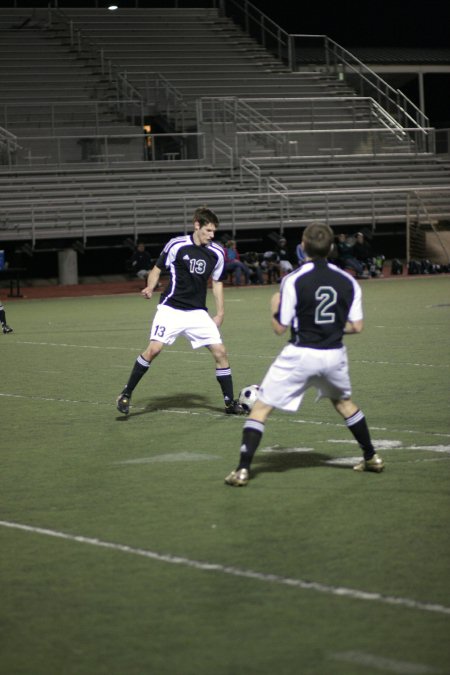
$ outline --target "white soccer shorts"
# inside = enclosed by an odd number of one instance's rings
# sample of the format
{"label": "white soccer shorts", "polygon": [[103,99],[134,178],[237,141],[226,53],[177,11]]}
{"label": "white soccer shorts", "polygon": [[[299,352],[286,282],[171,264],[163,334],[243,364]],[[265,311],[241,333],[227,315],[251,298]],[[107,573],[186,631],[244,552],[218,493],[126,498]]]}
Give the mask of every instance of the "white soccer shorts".
{"label": "white soccer shorts", "polygon": [[191,310],[187,311],[176,309],[163,305],[158,305],[153,321],[150,334],[150,339],[159,341],[167,345],[173,344],[179,335],[184,335],[191,343],[192,348],[196,349],[205,346],[222,343],[221,335],[217,326],[208,313],[204,310]]}
{"label": "white soccer shorts", "polygon": [[297,347],[288,343],[267,371],[260,388],[258,398],[264,403],[273,407],[287,411],[296,412],[301,405],[305,391],[314,386],[318,392],[317,400],[323,397],[327,397],[333,400],[347,399],[351,397],[351,384],[349,375],[347,353],[345,346],[338,349],[325,350]]}

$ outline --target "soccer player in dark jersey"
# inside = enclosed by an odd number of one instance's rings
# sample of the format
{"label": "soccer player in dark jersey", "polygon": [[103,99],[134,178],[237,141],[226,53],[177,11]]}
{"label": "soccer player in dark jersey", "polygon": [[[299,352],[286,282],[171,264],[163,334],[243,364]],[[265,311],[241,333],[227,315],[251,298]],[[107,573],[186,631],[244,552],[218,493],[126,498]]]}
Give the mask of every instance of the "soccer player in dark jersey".
{"label": "soccer player in dark jersey", "polygon": [[13,332],[13,329],[7,324],[6,319],[6,313],[4,307],[0,300],[0,319],[1,329],[4,334],[7,334]]}
{"label": "soccer player in dark jersey", "polygon": [[291,336],[290,340],[269,368],[259,390],[258,398],[244,425],[238,466],[225,479],[226,483],[233,486],[246,486],[249,480],[251,462],[263,435],[265,422],[274,407],[284,411],[298,411],[307,388],[316,387],[319,397],[327,397],[344,420],[363,452],[363,459],[353,467],[357,471],[372,471],[378,473],[384,469],[383,460],[375,452],[364,414],[352,400],[346,349],[342,342],[343,334],[360,333],[363,328],[362,295],[360,286],[351,275],[326,261],[334,240],[333,232],[329,226],[321,223],[313,223],[306,228],[303,234],[302,244],[309,260],[282,280],[280,291],[273,296],[271,304],[273,329],[279,336],[290,328]]}
{"label": "soccer player in dark jersey", "polygon": [[[129,414],[130,399],[133,391],[153,361],[159,354],[165,345],[172,345],[179,335],[183,335],[190,341],[193,348],[208,347],[216,363],[216,378],[221,388],[227,414],[244,414],[243,408],[234,397],[232,376],[227,354],[219,330],[224,318],[224,307],[223,284],[220,280],[224,264],[224,252],[221,246],[213,242],[218,219],[215,213],[206,207],[201,207],[195,211],[193,218],[193,234],[172,238],[164,248],[158,260],[148,275],[147,285],[141,292],[144,298],[150,299],[159,282],[161,272],[165,268],[169,271],[170,279],[167,287],[162,294],[153,320],[148,347],[137,358],[127,384],[117,399],[117,409],[125,415]],[[212,318],[208,313],[206,305],[207,286],[210,276],[212,280],[212,292],[215,300],[216,314]]]}

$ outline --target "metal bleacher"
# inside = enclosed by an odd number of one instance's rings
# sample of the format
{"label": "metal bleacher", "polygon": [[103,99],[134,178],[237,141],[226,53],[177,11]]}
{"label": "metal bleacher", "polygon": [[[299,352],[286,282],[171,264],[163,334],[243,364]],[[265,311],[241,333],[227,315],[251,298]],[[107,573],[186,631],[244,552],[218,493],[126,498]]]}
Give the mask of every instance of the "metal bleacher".
{"label": "metal bleacher", "polygon": [[[4,241],[30,241],[33,248],[40,240],[82,240],[85,245],[91,237],[131,236],[135,239],[150,232],[179,232],[189,225],[192,209],[204,202],[218,211],[222,222],[230,231],[273,229],[284,231],[319,218],[333,225],[393,223],[404,224],[418,195],[426,191],[428,220],[450,219],[450,164],[440,160],[434,152],[433,133],[426,120],[404,102],[394,110],[389,92],[380,99],[374,92],[379,83],[359,91],[350,55],[326,39],[327,64],[293,63],[287,52],[261,45],[241,24],[215,8],[122,9],[117,13],[87,8],[32,10],[0,8],[0,83],[3,92],[0,108],[0,227]],[[150,119],[159,132],[143,133],[143,122]],[[273,30],[284,39],[286,50],[291,36]],[[258,11],[249,2],[241,5],[247,10]],[[353,75],[345,78],[345,68]]]}

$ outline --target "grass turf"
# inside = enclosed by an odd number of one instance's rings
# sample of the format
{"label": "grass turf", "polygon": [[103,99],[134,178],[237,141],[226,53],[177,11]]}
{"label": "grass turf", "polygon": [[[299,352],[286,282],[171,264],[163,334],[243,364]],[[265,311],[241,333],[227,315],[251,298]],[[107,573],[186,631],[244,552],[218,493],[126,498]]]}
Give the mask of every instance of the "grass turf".
{"label": "grass turf", "polygon": [[[115,399],[145,341],[155,306],[136,295],[23,301],[6,306],[14,334],[0,337],[1,378],[0,387],[2,455],[0,547],[2,654],[0,672],[9,675],[142,675],[281,674],[353,675],[382,672],[449,673],[448,631],[450,626],[449,523],[450,432],[448,402],[450,302],[448,277],[364,282],[366,328],[362,335],[347,337],[355,399],[365,412],[387,469],[382,475],[356,474],[348,467],[360,451],[326,400],[316,404],[311,391],[297,415],[273,412],[254,463],[254,478],[244,490],[225,487],[222,479],[236,463],[243,419],[224,415],[212,359],[207,350],[193,351],[182,338],[160,355],[134,394],[128,420],[115,411]],[[286,340],[271,333],[268,306],[273,288],[227,289],[224,334],[237,388],[259,381]],[[6,526],[15,522],[36,530],[21,530]],[[55,537],[40,531],[39,527],[64,536]]]}

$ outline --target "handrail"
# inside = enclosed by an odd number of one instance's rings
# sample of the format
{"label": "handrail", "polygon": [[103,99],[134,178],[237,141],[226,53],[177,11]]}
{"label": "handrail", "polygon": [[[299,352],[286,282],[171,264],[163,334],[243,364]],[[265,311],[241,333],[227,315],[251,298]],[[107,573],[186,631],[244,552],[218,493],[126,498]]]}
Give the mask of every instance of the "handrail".
{"label": "handrail", "polygon": [[235,0],[222,0],[221,5],[225,13],[232,17],[237,13],[241,23],[248,34],[255,34],[259,42],[267,49],[269,40],[275,41],[275,50],[280,60],[286,60],[290,71],[297,71],[297,61],[296,38],[322,40],[323,57],[327,70],[333,70],[335,74],[346,75],[343,64],[358,78],[361,85],[365,83],[373,88],[378,95],[374,95],[375,100],[388,105],[388,110],[392,106],[395,112],[395,118],[400,122],[403,118],[410,121],[410,125],[423,129],[429,126],[429,120],[419,108],[398,89],[394,89],[389,85],[377,74],[350,52],[325,35],[290,34],[285,31],[250,2],[246,0],[240,3]]}
{"label": "handrail", "polygon": [[109,81],[116,89],[118,98],[127,98],[131,95],[132,98],[138,100],[142,106],[143,98],[140,92],[121,74],[113,63],[111,59],[106,59],[107,71],[105,68],[105,63],[104,50],[102,49],[87,36],[83,30],[77,27],[75,22],[70,18],[57,6],[53,7],[48,7],[49,20],[48,25],[51,30],[53,23],[53,14],[64,24],[69,33],[71,47],[76,49],[79,55],[86,50],[92,59],[100,63],[101,71],[103,75],[107,75]]}
{"label": "handrail", "polygon": [[286,209],[286,216],[289,221],[290,217],[289,188],[275,177],[271,176],[266,179],[268,196],[268,204],[271,205],[271,194],[272,192],[279,196],[280,200],[280,230],[283,234],[284,212],[283,206],[285,205]]}
{"label": "handrail", "polygon": [[[441,193],[450,194],[450,187],[439,186],[422,188],[417,186],[395,186],[397,187],[357,188],[331,188],[302,190],[286,190],[286,196],[293,197],[301,197],[319,195],[348,195],[371,194],[379,195],[390,194],[412,194],[422,198],[422,194],[433,193]],[[16,199],[1,199],[0,204],[7,204],[17,211],[28,209],[30,203],[56,210],[64,203],[76,205],[83,201],[90,204],[97,204],[100,208],[104,205],[99,200],[99,196],[54,197],[51,201],[46,197],[35,197],[25,201],[22,195]],[[138,195],[134,194],[125,196],[133,201],[146,203],[161,199],[173,204],[173,194],[166,197],[159,195]],[[195,202],[204,197],[204,192],[198,194],[190,192],[179,195],[181,199],[188,198]],[[208,197],[215,198],[221,198],[231,196],[232,192],[227,193],[222,191],[208,193]],[[246,201],[250,198],[255,197],[255,192],[239,192],[234,195]],[[115,195],[110,195],[105,203],[124,202],[124,196]],[[267,190],[257,195],[267,198],[270,194]]]}
{"label": "handrail", "polygon": [[[203,141],[203,134],[195,132],[147,133],[116,133],[112,134],[90,133],[87,129],[85,133],[70,134],[36,135],[17,137],[23,145],[18,147],[22,150],[28,148],[28,154],[19,153],[15,158],[14,167],[33,166],[32,162],[40,160],[47,168],[69,166],[73,168],[75,163],[79,165],[83,164],[87,167],[92,167],[91,160],[95,159],[109,166],[115,163],[125,163],[142,162],[144,158],[149,161],[161,162],[172,161],[167,155],[173,155],[173,141],[179,140],[178,149],[182,157],[180,161],[185,159],[190,162],[205,161],[205,149]],[[78,161],[73,155],[69,158],[62,156],[61,147],[67,147],[73,148],[77,145],[82,146],[80,151],[83,156]],[[46,156],[33,156],[30,148],[34,147],[34,142],[38,141],[40,149],[43,139],[46,143]],[[200,142],[189,147],[187,152],[190,157],[183,156],[186,152],[183,148],[183,141],[189,138],[196,139]],[[123,147],[113,150],[120,143],[125,144],[125,154],[113,154],[119,152],[124,153]],[[134,151],[128,151],[127,147],[132,147]]]}
{"label": "handrail", "polygon": [[[239,138],[247,136],[265,135],[269,133],[271,137],[277,136],[281,139],[279,143],[280,147],[284,147],[289,138],[305,138],[310,140],[316,136],[330,137],[333,142],[336,136],[353,136],[356,138],[365,134],[370,138],[376,139],[376,137],[389,132],[395,136],[397,132],[393,129],[380,127],[381,128],[370,128],[314,129],[284,129],[280,131],[236,131],[237,159],[244,154],[239,149]],[[431,152],[431,147],[434,143],[434,128],[424,130],[428,132],[425,138],[417,128],[403,128],[403,132],[409,132],[413,138],[408,139],[405,133],[405,138],[397,139],[399,143],[403,143],[407,144],[405,151],[408,154],[422,154]],[[365,152],[351,152],[351,156],[363,155],[392,154],[386,151],[382,152],[376,149],[363,148]],[[345,152],[336,152],[336,148],[331,147],[329,153],[322,152],[319,154],[312,155],[304,152],[301,156],[315,156],[320,157],[345,155]],[[277,154],[277,159],[281,160],[283,156],[290,157],[290,152],[283,155]],[[410,147],[414,142],[414,134],[418,134],[416,141],[415,147]],[[423,146],[418,141],[425,142]],[[246,146],[244,146],[244,152],[246,152]],[[266,157],[270,158],[270,154]]]}
{"label": "handrail", "polygon": [[[14,102],[0,103],[0,111],[3,111],[3,124],[9,124],[14,120],[17,125],[18,109],[23,110],[39,108],[39,112],[48,111],[50,125],[45,125],[45,128],[50,129],[53,136],[55,131],[59,126],[56,119],[56,111],[66,109],[72,111],[75,109],[80,110],[84,109],[87,114],[92,110],[95,117],[95,121],[92,125],[98,132],[101,127],[99,117],[99,113],[102,108],[107,112],[113,110],[114,114],[118,114],[118,110],[125,109],[128,104],[140,108],[141,122],[144,118],[144,113],[141,99],[122,99],[118,98],[113,101],[106,99],[92,99],[81,101],[46,101],[32,102],[26,101],[18,103]],[[30,119],[28,123],[36,128],[42,125],[38,122],[34,122],[34,125]],[[11,120],[8,112],[12,110]],[[77,126],[76,121],[73,126]]]}
{"label": "handrail", "polygon": [[236,2],[236,0],[220,0],[220,5],[223,11],[229,15],[233,16],[233,11],[237,12],[245,29],[248,34],[252,34],[252,27],[254,27],[260,42],[267,49],[272,40],[275,44],[278,57],[281,61],[289,45],[289,34],[274,21],[255,6],[247,0]]}
{"label": "handrail", "polygon": [[233,180],[234,176],[234,152],[232,147],[225,143],[221,138],[215,137],[212,143],[212,161],[213,165],[216,165],[216,152],[223,154],[229,161],[230,176]]}
{"label": "handrail", "polygon": [[0,126],[0,164],[4,164],[10,167],[13,163],[13,154],[22,148],[18,142],[18,138],[12,133]]}
{"label": "handrail", "polygon": [[[68,217],[61,216],[61,206],[65,204],[71,207],[77,212],[83,214],[82,224],[73,224],[67,236],[73,236],[82,230],[84,242],[89,234],[90,227],[95,229],[95,223],[89,224],[90,218],[95,219],[97,211],[105,207],[105,202],[101,202],[98,197],[56,198],[49,202],[48,198],[34,198],[26,203],[21,196],[19,205],[2,201],[3,208],[0,218],[3,239],[8,239],[8,229],[14,239],[20,238],[20,233],[24,238],[31,239],[33,247],[39,235],[39,227],[36,223],[36,217],[43,211],[49,218],[54,214],[61,218],[65,226]],[[430,188],[398,188],[344,188],[340,189],[287,191],[284,196],[289,200],[298,196],[300,204],[308,204],[308,197],[321,195],[325,212],[321,217],[332,225],[336,220],[327,210],[329,196],[358,195],[366,194],[372,196],[371,207],[373,220],[377,219],[373,197],[378,196],[384,200],[386,195],[396,193],[405,197],[405,209],[399,216],[404,220],[406,212],[406,201],[411,195],[431,192]],[[139,215],[136,210],[139,205],[145,207],[147,215],[151,213],[155,203],[173,205],[173,195],[165,197],[158,195],[135,195],[126,197],[114,196],[108,197],[107,204],[112,207],[119,202],[126,205],[127,212],[133,219],[131,226],[136,234],[139,230],[139,226],[147,232],[151,226],[147,216],[144,224],[138,222]],[[239,192],[231,191],[227,193],[208,193],[208,203],[213,205],[215,199],[228,201],[231,215],[231,225],[234,230],[241,224],[236,222],[235,213],[241,213],[240,204],[246,204],[257,197],[262,200],[268,200],[270,192]],[[291,201],[290,219],[284,222],[282,208],[279,212],[267,217],[267,227],[277,224],[281,227],[307,224],[313,217],[309,214],[293,214]],[[204,199],[204,194],[184,193],[178,196],[177,202],[187,215],[192,206]],[[8,216],[21,213],[26,215],[27,228],[8,223]],[[49,225],[47,220],[47,224],[41,227],[45,231],[44,238],[54,238],[58,232],[58,226]],[[111,218],[115,225],[121,226],[113,212],[108,212],[107,219]],[[165,224],[171,230],[179,229],[179,220],[175,226],[171,220]],[[436,188],[435,191],[450,193],[450,188]],[[158,227],[165,226],[158,211]],[[244,227],[248,227],[250,221],[246,220]],[[281,208],[286,203],[283,196]],[[261,227],[261,220],[254,226]],[[344,219],[347,224],[348,213]],[[357,222],[361,222],[360,215]]]}
{"label": "handrail", "polygon": [[249,158],[243,157],[240,162],[240,179],[241,185],[243,182],[243,173],[246,172],[251,176],[256,179],[258,186],[258,190],[261,191],[261,185],[262,179],[261,168],[254,162]]}
{"label": "handrail", "polygon": [[[364,77],[361,73],[363,72],[375,80],[378,86],[372,85],[382,95],[385,88],[384,100],[392,100],[411,122],[420,128],[429,127],[429,120],[419,108],[398,89],[392,87],[376,73],[353,54],[331,39],[326,37],[326,50],[336,56],[340,54],[345,56],[348,60],[345,64],[354,69],[354,65],[358,67],[360,77],[370,84],[372,84],[368,78]],[[409,106],[412,108],[414,115],[410,115],[407,110]],[[403,106],[399,103],[398,99],[402,100]],[[389,98],[388,93],[394,98]]]}
{"label": "handrail", "polygon": [[[151,96],[151,91],[153,90],[156,103],[163,106],[163,110],[159,110],[169,118],[172,114],[180,125],[181,131],[185,130],[186,115],[188,110],[188,105],[181,91],[171,83],[164,74],[156,71],[132,71],[132,76],[144,76],[144,86],[145,96],[144,100],[148,107],[153,103]],[[130,74],[126,71],[120,71],[126,79]],[[162,102],[160,94],[161,89],[164,97]],[[153,87],[149,86],[152,79],[154,83]]]}
{"label": "handrail", "polygon": [[14,134],[10,132],[2,127],[0,127],[0,142],[5,143],[13,149],[11,150],[22,149],[18,142],[18,137]]}
{"label": "handrail", "polygon": [[[266,132],[265,140],[270,140],[276,153],[280,148],[278,138],[271,131],[282,131],[281,127],[259,111],[248,104],[245,99],[234,97],[201,97],[198,104],[198,115],[199,125],[211,122],[213,129],[214,136],[216,136],[215,130],[218,125],[230,123],[234,126],[234,134],[240,129],[245,131],[250,134],[259,134],[262,132]],[[218,115],[222,115],[223,119],[217,119]]]}

